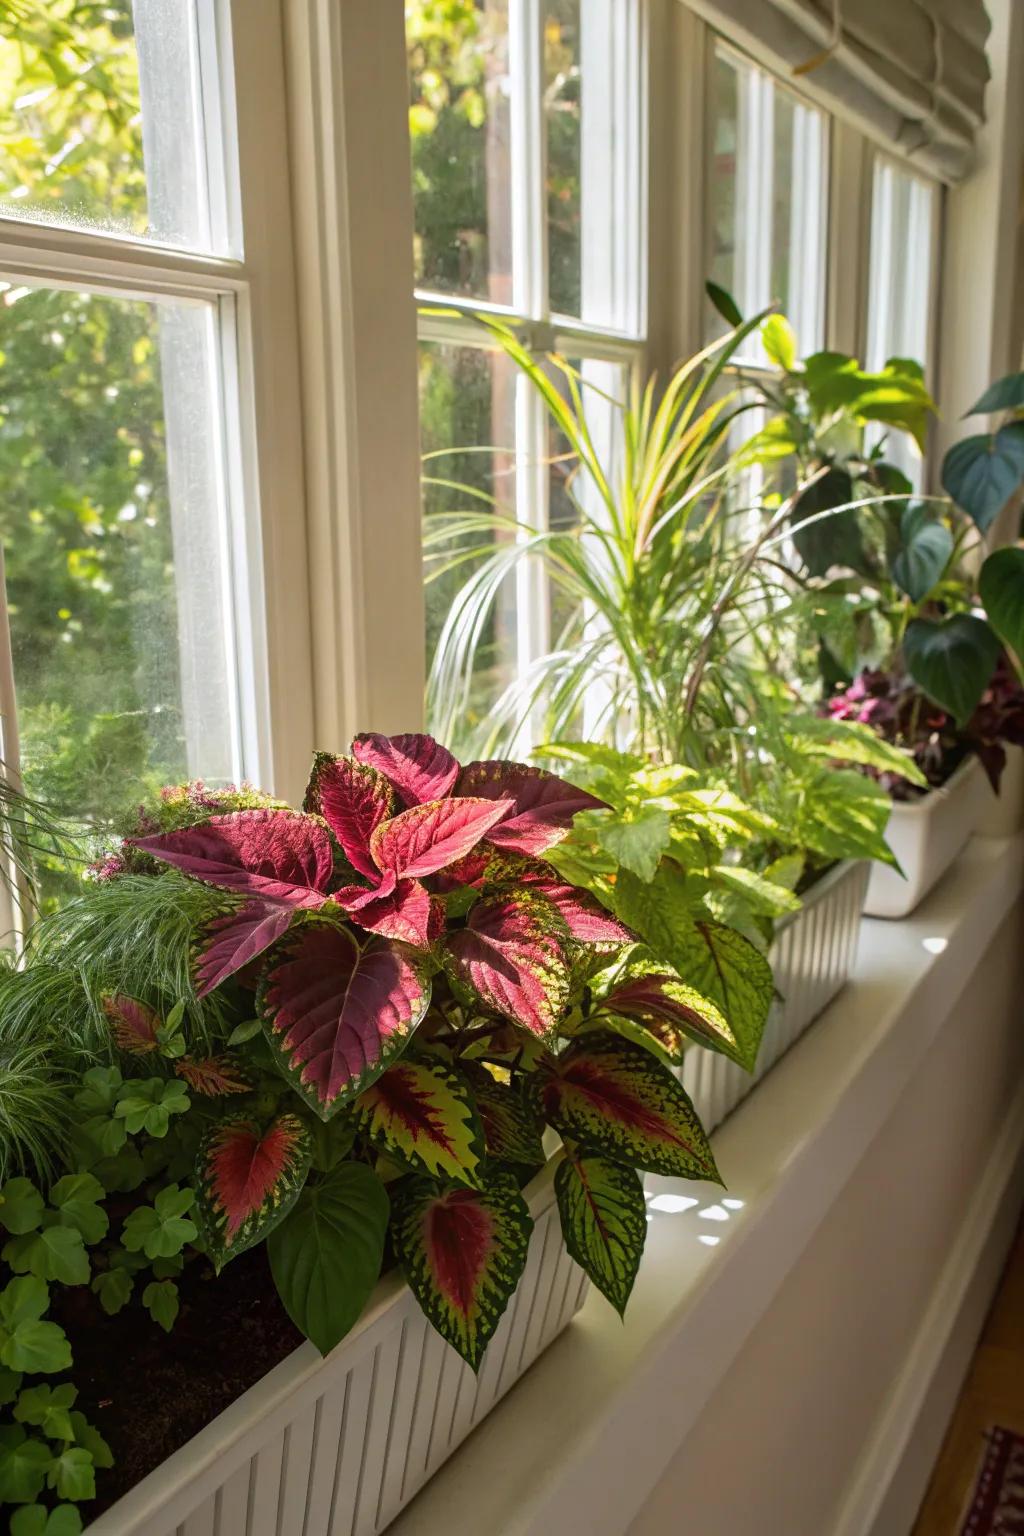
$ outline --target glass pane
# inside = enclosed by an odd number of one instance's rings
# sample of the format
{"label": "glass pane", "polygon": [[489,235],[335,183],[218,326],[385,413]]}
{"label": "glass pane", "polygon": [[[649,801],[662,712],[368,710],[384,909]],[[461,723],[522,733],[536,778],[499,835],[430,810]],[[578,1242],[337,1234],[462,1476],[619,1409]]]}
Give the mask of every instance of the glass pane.
{"label": "glass pane", "polygon": [[547,137],[547,199],[550,305],[552,311],[576,317],[581,316],[581,111],[580,28],[580,0],[547,0],[545,16],[545,102]]}
{"label": "glass pane", "polygon": [[[494,529],[471,530],[441,523],[446,514],[465,512],[488,516],[494,511],[515,518],[515,368],[504,355],[477,348],[423,344],[420,350],[420,412],[424,483],[423,497],[427,543],[425,558],[428,666],[433,666],[445,623],[466,613],[464,589],[481,570],[484,560],[472,558],[473,547],[494,547]],[[517,674],[516,584],[514,575],[502,578],[483,625],[475,670],[466,688],[434,678],[429,693],[429,727],[451,745],[460,746]],[[450,570],[445,565],[460,550],[471,556]],[[444,526],[451,532],[442,544],[433,541]],[[513,535],[498,532],[498,542]]]}
{"label": "glass pane", "polygon": [[230,589],[220,479],[213,311],[205,305],[166,304],[0,284],[0,536],[4,544],[23,771],[28,789],[64,812],[102,828],[132,803],[166,784],[201,775],[215,782],[235,779],[239,772]]}
{"label": "glass pane", "polygon": [[[823,115],[777,85],[771,76],[724,50],[715,54],[713,82],[713,149],[709,190],[710,279],[733,295],[742,314],[749,316],[774,301],[780,303],[795,329],[802,352],[814,351],[823,344],[825,248],[827,229],[824,176],[826,127]],[[726,330],[725,321],[708,307],[709,333],[717,336]],[[746,350],[749,360],[767,362],[757,342],[751,339]]]}
{"label": "glass pane", "polygon": [[64,224],[199,249],[211,247],[210,194],[199,85],[198,40],[194,0],[71,0],[48,0],[48,4],[6,4],[0,41],[0,211],[4,216]]}
{"label": "glass pane", "polygon": [[512,236],[508,0],[407,0],[405,11],[408,60],[415,227],[415,278],[418,287],[510,305],[512,301]]}

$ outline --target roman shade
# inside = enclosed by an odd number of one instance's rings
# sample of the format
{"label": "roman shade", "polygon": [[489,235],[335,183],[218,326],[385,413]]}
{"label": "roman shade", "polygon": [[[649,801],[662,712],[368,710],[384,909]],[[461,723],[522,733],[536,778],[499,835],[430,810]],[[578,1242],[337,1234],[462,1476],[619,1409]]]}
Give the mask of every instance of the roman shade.
{"label": "roman shade", "polygon": [[961,179],[972,166],[974,137],[984,118],[984,95],[989,73],[985,50],[990,25],[982,0],[685,0],[692,8],[734,41],[763,57],[767,54],[780,73],[790,75],[832,111],[853,121],[873,138],[914,159],[923,169],[949,183]]}

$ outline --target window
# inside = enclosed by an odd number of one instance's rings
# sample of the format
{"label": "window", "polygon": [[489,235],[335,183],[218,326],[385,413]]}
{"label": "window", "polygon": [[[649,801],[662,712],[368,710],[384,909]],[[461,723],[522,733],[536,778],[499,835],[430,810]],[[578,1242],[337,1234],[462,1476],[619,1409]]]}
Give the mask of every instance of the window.
{"label": "window", "polygon": [[[406,6],[415,229],[415,266],[420,315],[420,393],[427,573],[427,647],[430,661],[443,625],[460,622],[450,604],[470,569],[446,570],[433,535],[437,513],[460,507],[490,508],[508,521],[497,538],[523,537],[522,529],[547,527],[566,512],[559,494],[558,446],[549,440],[547,416],[533,389],[499,350],[481,315],[510,323],[538,356],[554,350],[572,357],[595,385],[621,388],[643,345],[641,262],[644,238],[642,0],[412,0]],[[498,582],[473,685],[459,694],[434,672],[430,726],[448,739],[478,733],[492,704],[562,632],[567,617],[543,580],[526,566]]]}
{"label": "window", "polygon": [[[707,270],[710,279],[733,295],[742,314],[749,317],[775,300],[791,321],[804,354],[819,349],[824,343],[825,262],[827,230],[827,129],[825,116],[723,43],[715,43],[713,55],[711,149],[709,164],[708,226],[710,241]],[[750,362],[765,361],[758,340],[748,342]],[[725,324],[715,315],[716,335]]]}
{"label": "window", "polygon": [[[866,358],[868,368],[879,369],[893,356],[918,360],[929,374],[937,193],[935,186],[880,155],[875,159],[871,212],[870,266]],[[902,435],[886,442],[886,453],[920,490],[923,480],[923,466],[917,445]],[[876,442],[884,435],[875,431]]]}
{"label": "window", "polygon": [[[242,253],[251,175],[241,173],[234,105],[254,121],[244,47],[236,82],[226,6],[221,0],[53,1],[48,6],[11,7],[0,43],[0,469],[4,482],[0,525],[6,568],[3,617],[14,678],[0,670],[4,760],[12,773],[66,815],[103,829],[126,804],[183,777],[274,782],[261,551],[275,501],[256,449],[256,418],[264,412],[251,370],[253,332],[266,318],[250,294],[250,280],[267,253],[258,240]],[[297,475],[289,408],[260,435],[260,449]],[[281,132],[276,109],[262,104],[267,133]],[[292,364],[281,354],[281,383]]]}

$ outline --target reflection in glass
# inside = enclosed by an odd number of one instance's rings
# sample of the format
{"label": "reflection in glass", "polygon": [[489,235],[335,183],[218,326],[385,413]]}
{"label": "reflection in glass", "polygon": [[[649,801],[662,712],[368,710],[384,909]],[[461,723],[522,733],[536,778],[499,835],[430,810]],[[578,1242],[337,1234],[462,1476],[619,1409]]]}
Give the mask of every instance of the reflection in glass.
{"label": "reflection in glass", "polygon": [[546,0],[544,38],[544,99],[547,134],[547,200],[550,306],[554,312],[576,317],[581,316],[581,130],[580,0]]}

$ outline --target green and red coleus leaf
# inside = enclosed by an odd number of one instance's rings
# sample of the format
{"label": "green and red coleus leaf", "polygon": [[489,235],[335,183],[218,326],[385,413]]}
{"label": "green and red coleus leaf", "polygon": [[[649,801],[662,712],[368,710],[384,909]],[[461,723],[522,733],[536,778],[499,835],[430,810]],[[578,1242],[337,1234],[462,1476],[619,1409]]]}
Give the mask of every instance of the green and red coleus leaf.
{"label": "green and red coleus leaf", "polygon": [[431,986],[423,961],[412,952],[376,939],[361,947],[344,925],[319,922],[306,925],[286,936],[270,956],[257,995],[257,1010],[280,1067],[299,1094],[325,1121],[371,1084],[403,1050],[428,1007]]}
{"label": "green and red coleus leaf", "polygon": [[390,737],[369,733],[355,737],[351,752],[359,762],[376,770],[387,778],[402,803],[407,807],[447,797],[453,789],[461,767],[452,754],[427,734],[407,734]]}
{"label": "green and red coleus leaf", "polygon": [[197,994],[201,999],[231,976],[242,970],[280,938],[290,926],[295,909],[282,903],[265,901],[250,901],[237,911],[215,921],[208,929],[206,947],[198,956],[196,964]]}
{"label": "green and red coleus leaf", "polygon": [[456,794],[513,802],[503,819],[488,832],[488,841],[505,850],[531,855],[542,854],[565,836],[575,815],[584,810],[607,808],[604,802],[553,774],[535,767],[498,760],[472,762],[462,770],[456,785]]}
{"label": "green and red coleus leaf", "polygon": [[162,1022],[155,1010],[133,997],[123,994],[105,994],[101,1000],[102,1009],[111,1029],[115,1043],[120,1050],[133,1054],[147,1054],[158,1049],[157,1032]]}
{"label": "green and red coleus leaf", "polygon": [[278,1115],[267,1127],[242,1114],[219,1121],[205,1136],[199,1148],[196,1167],[199,1225],[215,1266],[219,1271],[228,1261],[264,1239],[290,1211],[305,1184],[313,1151],[311,1134],[298,1116],[286,1113]]}
{"label": "green and red coleus leaf", "polygon": [[175,1073],[184,1080],[192,1091],[206,1097],[218,1097],[242,1094],[252,1091],[253,1085],[245,1073],[229,1055],[224,1054],[200,1060],[183,1057],[175,1063]]}
{"label": "green and red coleus leaf", "polygon": [[475,992],[487,1006],[540,1037],[552,1036],[567,1006],[570,987],[569,935],[552,905],[525,892],[511,892],[478,902],[470,912],[466,927],[445,939],[447,963],[455,979]]}
{"label": "green and red coleus leaf", "polygon": [[496,1330],[525,1266],[533,1221],[513,1177],[496,1172],[479,1191],[462,1187],[441,1189],[431,1180],[416,1177],[402,1188],[394,1201],[392,1230],[396,1251],[407,1280],[428,1320],[477,1372],[487,1345]]}
{"label": "green and red coleus leaf", "polygon": [[598,1156],[568,1153],[555,1171],[555,1192],[567,1251],[622,1316],[624,1312],[642,1259],[647,1229],[646,1206],[642,1183],[635,1170]]}
{"label": "green and red coleus leaf", "polygon": [[724,1015],[712,1001],[669,974],[653,973],[630,978],[611,990],[600,1005],[600,1012],[615,1014],[639,1021],[656,1038],[673,1061],[681,1064],[687,1040],[693,1040],[744,1064],[742,1050]]}
{"label": "green and red coleus leaf", "polygon": [[529,1079],[529,1090],[542,1117],[564,1136],[617,1163],[665,1175],[720,1182],[710,1145],[689,1098],[670,1070],[642,1046],[610,1032],[586,1032],[549,1065],[542,1065]]}
{"label": "green and red coleus leaf", "polygon": [[396,1155],[416,1170],[470,1184],[478,1184],[484,1151],[483,1133],[466,1080],[439,1061],[412,1060],[407,1056],[391,1066],[356,1099],[351,1109],[355,1123],[374,1145]]}
{"label": "green and red coleus leaf", "polygon": [[545,1161],[540,1124],[535,1113],[517,1087],[498,1081],[484,1068],[467,1063],[463,1068],[469,1082],[482,1126],[487,1155],[496,1162],[507,1162],[539,1168]]}
{"label": "green and red coleus leaf", "polygon": [[310,816],[286,810],[256,809],[215,817],[200,825],[150,837],[131,840],[136,847],[196,879],[240,895],[281,904],[294,908],[318,908],[326,901],[326,889],[333,872],[333,851],[327,830]]}
{"label": "green and red coleus leaf", "polygon": [[489,847],[485,843],[445,870],[440,886],[443,891],[457,890],[461,887],[509,887],[543,897],[554,905],[573,938],[583,945],[617,946],[635,941],[635,935],[617,919],[590,893],[565,882],[549,862]]}

